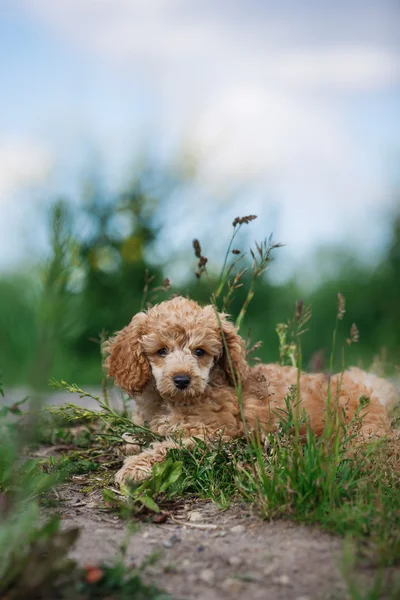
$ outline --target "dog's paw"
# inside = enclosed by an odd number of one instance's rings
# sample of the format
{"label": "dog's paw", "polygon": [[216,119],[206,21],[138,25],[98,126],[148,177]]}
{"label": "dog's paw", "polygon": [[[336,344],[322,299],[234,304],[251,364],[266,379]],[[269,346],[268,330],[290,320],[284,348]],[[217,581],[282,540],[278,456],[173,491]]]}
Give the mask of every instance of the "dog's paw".
{"label": "dog's paw", "polygon": [[150,477],[151,473],[151,466],[137,461],[127,459],[121,469],[116,473],[115,480],[117,484],[121,485],[125,483],[130,480],[136,482],[142,481]]}
{"label": "dog's paw", "polygon": [[134,437],[128,433],[123,433],[122,438],[126,443],[118,448],[119,453],[125,456],[138,455],[141,451],[141,447],[136,441]]}

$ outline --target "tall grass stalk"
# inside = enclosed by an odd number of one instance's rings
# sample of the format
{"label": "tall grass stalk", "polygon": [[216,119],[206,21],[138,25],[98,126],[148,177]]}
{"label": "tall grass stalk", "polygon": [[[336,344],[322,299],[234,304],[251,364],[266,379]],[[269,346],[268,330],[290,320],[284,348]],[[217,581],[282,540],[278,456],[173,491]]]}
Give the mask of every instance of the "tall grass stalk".
{"label": "tall grass stalk", "polygon": [[34,389],[41,389],[48,379],[54,358],[57,341],[67,332],[70,326],[68,313],[70,300],[70,295],[68,287],[72,271],[72,255],[73,243],[71,231],[71,220],[66,205],[60,200],[51,210],[51,256],[42,270],[42,289],[37,313],[38,327],[38,336],[35,355],[31,368],[30,383]]}

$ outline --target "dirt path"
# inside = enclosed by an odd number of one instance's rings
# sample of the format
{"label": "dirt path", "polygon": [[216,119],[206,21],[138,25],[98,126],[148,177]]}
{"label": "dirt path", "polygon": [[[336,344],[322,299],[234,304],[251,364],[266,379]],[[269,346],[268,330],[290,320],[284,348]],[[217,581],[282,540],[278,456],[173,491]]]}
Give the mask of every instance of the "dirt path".
{"label": "dirt path", "polygon": [[[171,593],[175,599],[200,600],[222,600],[248,598],[256,600],[337,600],[346,598],[346,587],[339,569],[342,552],[342,541],[315,529],[281,521],[273,523],[264,522],[252,515],[247,508],[239,505],[223,512],[218,510],[211,502],[190,501],[174,507],[166,523],[158,524],[147,522],[139,523],[128,544],[127,561],[138,564],[152,556],[157,557],[153,565],[146,567],[144,573],[147,580]],[[76,526],[81,527],[81,535],[73,551],[73,557],[81,564],[94,564],[115,559],[125,536],[126,524],[120,518],[98,508],[99,494],[83,497],[78,480],[59,489],[61,512],[65,527]]]}

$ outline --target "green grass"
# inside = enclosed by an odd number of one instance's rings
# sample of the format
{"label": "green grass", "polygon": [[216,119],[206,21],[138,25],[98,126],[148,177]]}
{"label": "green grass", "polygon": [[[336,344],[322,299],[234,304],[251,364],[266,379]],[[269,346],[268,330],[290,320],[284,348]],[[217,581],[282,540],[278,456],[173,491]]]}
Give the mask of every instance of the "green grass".
{"label": "green grass", "polygon": [[[24,400],[9,407],[5,405],[0,409],[0,434],[2,442],[0,446],[0,597],[8,600],[43,599],[88,600],[112,597],[116,600],[165,600],[170,597],[156,588],[144,584],[141,575],[143,564],[139,567],[128,567],[125,558],[125,544],[117,560],[113,564],[83,567],[68,557],[68,553],[79,536],[78,528],[62,531],[58,515],[49,517],[44,510],[48,494],[58,485],[78,473],[97,472],[105,464],[98,459],[105,454],[101,450],[94,448],[94,460],[90,456],[90,452],[86,448],[87,456],[80,455],[85,450],[73,445],[80,441],[59,418],[33,425],[34,419],[24,416],[21,410]],[[50,458],[46,460],[28,458],[30,451],[36,447],[43,436],[55,443],[68,441],[75,449],[69,456],[65,455],[58,459]],[[89,426],[82,439],[85,447],[92,434]],[[3,396],[3,387],[0,379],[0,396]]]}
{"label": "green grass", "polygon": [[174,450],[170,452],[173,460],[182,462],[182,477],[174,493],[181,495],[188,492],[195,493],[204,498],[210,498],[223,508],[238,498],[256,506],[261,516],[266,519],[289,518],[299,522],[316,523],[328,531],[342,535],[350,535],[359,542],[364,552],[374,553],[377,563],[388,565],[400,561],[400,531],[398,524],[400,509],[400,483],[396,465],[391,464],[393,445],[385,441],[360,449],[349,455],[350,440],[343,435],[336,453],[323,438],[316,438],[309,428],[304,438],[299,439],[292,433],[283,433],[284,429],[290,425],[290,421],[284,420],[281,432],[268,434],[266,445],[256,440],[249,444],[244,439],[228,444],[213,444],[210,448],[201,442],[192,450]]}

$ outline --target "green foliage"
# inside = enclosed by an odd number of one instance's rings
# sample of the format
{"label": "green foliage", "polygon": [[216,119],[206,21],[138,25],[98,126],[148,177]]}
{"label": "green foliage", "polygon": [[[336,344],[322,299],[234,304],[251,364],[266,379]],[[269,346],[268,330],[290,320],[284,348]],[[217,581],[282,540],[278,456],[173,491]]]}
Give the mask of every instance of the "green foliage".
{"label": "green foliage", "polygon": [[185,494],[195,494],[204,499],[210,499],[222,508],[227,508],[233,500],[240,496],[242,473],[244,466],[254,463],[254,454],[252,449],[244,438],[227,442],[220,439],[206,444],[203,440],[197,440],[196,445],[190,449],[185,448],[170,450],[169,455],[174,460],[180,460],[182,464],[182,476],[173,492],[175,496],[181,496]]}
{"label": "green foliage", "polygon": [[[80,578],[73,588],[65,591],[63,596],[67,600],[94,600],[100,598],[112,598],[116,600],[171,600],[171,596],[152,585],[145,585],[141,577],[141,569],[134,568],[125,566],[124,562],[117,562],[113,565],[103,565],[100,567],[87,568],[85,572],[80,572]],[[96,580],[91,583],[91,577]]]}
{"label": "green foliage", "polygon": [[98,435],[109,437],[108,442],[121,442],[123,434],[129,433],[138,437],[140,445],[147,445],[152,441],[160,440],[160,436],[154,433],[146,427],[133,423],[128,416],[126,409],[122,412],[118,412],[103,399],[99,396],[86,392],[75,384],[69,384],[63,380],[59,382],[51,379],[50,384],[53,388],[67,391],[72,394],[78,394],[80,398],[86,397],[96,401],[101,410],[92,410],[70,403],[60,407],[52,407],[48,409],[51,414],[70,422],[82,421],[83,422],[101,422],[105,425],[105,430],[99,431]]}
{"label": "green foliage", "polygon": [[23,456],[22,440],[32,439],[32,433],[19,421],[10,423],[9,417],[21,417],[20,407],[23,401],[11,407],[3,406],[0,415],[0,433],[2,441],[0,448],[0,596],[15,599],[34,597],[37,591],[46,589],[56,581],[60,573],[68,573],[73,564],[67,557],[67,553],[77,537],[77,530],[62,532],[58,518],[53,518],[41,525],[40,519],[39,498],[62,479],[62,473],[58,471],[51,474],[43,472],[38,459],[28,459]]}
{"label": "green foliage", "polygon": [[75,566],[74,562],[68,558],[68,552],[77,539],[79,533],[77,529],[71,529],[67,531],[61,531],[58,517],[49,520],[44,525],[40,525],[38,504],[30,503],[20,513],[9,516],[0,526],[0,595],[13,600],[22,600],[26,598],[33,598],[38,594],[49,592],[60,576],[70,574]]}
{"label": "green foliage", "polygon": [[383,598],[387,600],[397,600],[400,595],[400,583],[393,578],[384,578],[384,570],[379,567],[371,581],[363,581],[358,572],[357,574],[357,556],[351,538],[348,538],[345,543],[341,564],[341,571],[347,586],[348,597],[352,600],[382,600]]}
{"label": "green foliage", "polygon": [[[157,463],[153,466],[151,476],[142,483],[130,481],[120,487],[125,500],[123,506],[134,512],[138,512],[144,508],[157,513],[161,511],[154,499],[173,490],[182,473],[182,462],[178,461],[173,462],[170,458],[161,463]],[[106,489],[103,493],[103,497],[105,501],[114,505],[119,505],[119,499],[113,490]]]}
{"label": "green foliage", "polygon": [[37,345],[37,336],[36,309],[39,285],[38,278],[31,274],[16,274],[12,275],[3,275],[0,279],[0,363],[7,374],[8,381],[12,380],[20,383],[27,383],[29,367]]}
{"label": "green foliage", "polygon": [[[0,597],[9,600],[24,600],[28,598],[78,600],[113,597],[122,600],[128,599],[141,600],[147,599],[166,600],[170,597],[152,586],[145,585],[141,578],[141,568],[127,567],[121,557],[111,565],[82,568],[67,556],[80,534],[76,527],[63,532],[59,516],[44,519],[40,509],[45,496],[58,484],[75,474],[97,471],[104,466],[99,455],[104,456],[103,448],[95,455],[99,460],[93,460],[88,449],[85,457],[79,451],[57,458],[51,457],[47,460],[27,458],[31,447],[37,443],[37,433],[42,434],[41,426],[37,431],[29,425],[20,408],[26,399],[11,406],[3,405],[0,410],[0,434],[2,442],[0,446]],[[153,485],[146,484],[147,488],[155,495],[164,491],[179,477],[179,470],[176,464],[170,471],[162,465]],[[72,438],[57,415],[57,435],[72,442]],[[139,502],[146,503],[146,489],[139,496]],[[4,394],[0,378],[0,397]],[[151,502],[151,495],[147,495],[148,501]]]}

